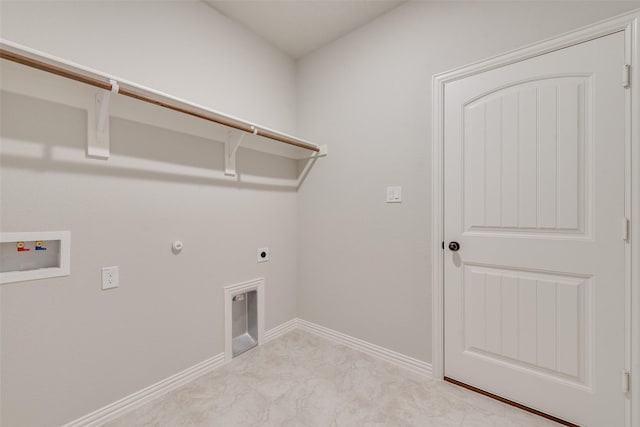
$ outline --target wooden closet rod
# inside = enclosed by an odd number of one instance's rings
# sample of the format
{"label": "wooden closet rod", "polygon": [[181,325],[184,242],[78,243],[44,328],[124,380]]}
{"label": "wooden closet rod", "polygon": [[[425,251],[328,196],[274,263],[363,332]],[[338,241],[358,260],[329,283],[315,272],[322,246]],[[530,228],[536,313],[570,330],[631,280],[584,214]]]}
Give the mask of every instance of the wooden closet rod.
{"label": "wooden closet rod", "polygon": [[[119,94],[199,118],[213,122],[242,131],[280,142],[316,152],[320,151],[319,147],[312,144],[306,143],[272,131],[258,128],[249,124],[238,122],[191,109],[179,104],[168,101],[157,99],[142,93],[120,86],[118,92]],[[90,85],[101,89],[110,91],[112,87],[111,83],[51,64],[13,52],[0,48],[0,58],[4,59],[70,79]]]}

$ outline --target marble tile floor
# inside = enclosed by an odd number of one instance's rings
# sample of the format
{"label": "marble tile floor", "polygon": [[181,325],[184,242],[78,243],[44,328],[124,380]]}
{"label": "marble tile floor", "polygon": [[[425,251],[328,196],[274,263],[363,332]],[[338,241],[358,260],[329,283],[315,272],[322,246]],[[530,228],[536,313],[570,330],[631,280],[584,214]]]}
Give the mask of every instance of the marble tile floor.
{"label": "marble tile floor", "polygon": [[450,384],[417,376],[408,371],[339,344],[300,330],[295,330],[238,357],[229,363],[105,425],[111,427],[155,426],[182,427],[316,426],[321,427],[339,426],[352,427],[529,427],[560,426],[555,423]]}

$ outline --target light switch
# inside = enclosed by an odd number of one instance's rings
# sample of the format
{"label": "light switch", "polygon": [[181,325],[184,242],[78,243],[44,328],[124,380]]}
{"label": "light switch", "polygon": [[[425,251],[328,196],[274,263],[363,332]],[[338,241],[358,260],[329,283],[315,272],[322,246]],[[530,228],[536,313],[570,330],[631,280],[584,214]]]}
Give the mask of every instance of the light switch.
{"label": "light switch", "polygon": [[401,203],[402,201],[402,190],[401,186],[388,186],[387,189],[387,193],[386,202],[389,203]]}

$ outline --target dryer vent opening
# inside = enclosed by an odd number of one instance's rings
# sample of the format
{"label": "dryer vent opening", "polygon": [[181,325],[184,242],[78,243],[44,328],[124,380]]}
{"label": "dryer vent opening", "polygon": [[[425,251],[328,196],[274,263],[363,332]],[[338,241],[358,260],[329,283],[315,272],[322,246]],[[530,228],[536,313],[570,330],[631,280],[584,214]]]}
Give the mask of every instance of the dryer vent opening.
{"label": "dryer vent opening", "polygon": [[258,345],[258,303],[257,290],[246,292],[232,297],[232,356],[235,357]]}
{"label": "dryer vent opening", "polygon": [[225,324],[225,362],[229,362],[235,357],[254,347],[264,343],[265,282],[264,278],[258,278],[248,281],[224,287]]}

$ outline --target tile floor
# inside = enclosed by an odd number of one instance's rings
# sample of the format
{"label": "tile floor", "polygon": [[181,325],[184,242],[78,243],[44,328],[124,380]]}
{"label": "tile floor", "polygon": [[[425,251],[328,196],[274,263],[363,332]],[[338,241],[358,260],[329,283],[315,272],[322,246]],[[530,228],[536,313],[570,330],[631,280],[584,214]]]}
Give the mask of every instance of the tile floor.
{"label": "tile floor", "polygon": [[275,340],[241,355],[228,364],[185,385],[107,424],[110,427],[153,426],[190,427],[308,426],[389,427],[530,427],[559,426],[554,423],[477,394],[446,383],[418,377],[403,369],[306,332],[295,330]]}

